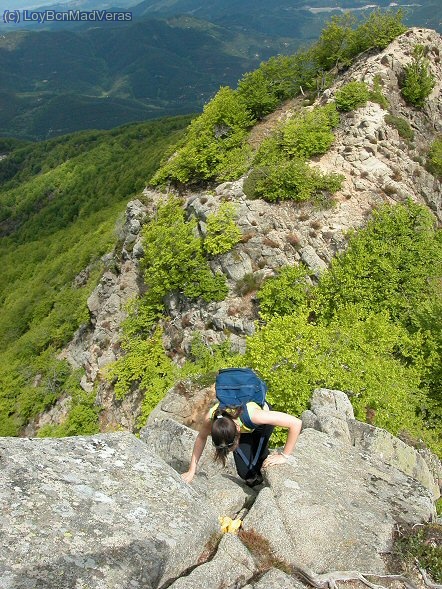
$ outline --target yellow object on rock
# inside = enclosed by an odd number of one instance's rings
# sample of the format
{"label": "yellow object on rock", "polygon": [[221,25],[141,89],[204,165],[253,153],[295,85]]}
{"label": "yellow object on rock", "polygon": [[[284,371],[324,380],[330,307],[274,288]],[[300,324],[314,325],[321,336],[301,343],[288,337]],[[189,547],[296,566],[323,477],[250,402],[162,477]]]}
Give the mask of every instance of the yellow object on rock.
{"label": "yellow object on rock", "polygon": [[241,526],[243,520],[239,519],[232,520],[229,516],[219,516],[219,520],[221,525],[221,533],[231,533],[236,534]]}

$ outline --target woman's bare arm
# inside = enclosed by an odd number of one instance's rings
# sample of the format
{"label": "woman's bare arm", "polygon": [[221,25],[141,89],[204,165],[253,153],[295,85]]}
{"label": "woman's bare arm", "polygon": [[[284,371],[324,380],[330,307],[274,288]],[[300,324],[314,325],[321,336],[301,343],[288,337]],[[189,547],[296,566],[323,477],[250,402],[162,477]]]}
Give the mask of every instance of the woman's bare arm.
{"label": "woman's bare arm", "polygon": [[207,438],[211,431],[211,426],[212,422],[208,414],[203,423],[200,431],[195,441],[188,471],[181,475],[185,482],[190,483],[193,479],[195,475],[198,463],[207,442]]}
{"label": "woman's bare arm", "polygon": [[288,428],[288,433],[287,440],[281,454],[272,454],[264,461],[263,465],[264,467],[284,463],[289,455],[291,455],[296,443],[302,427],[302,421],[294,416],[278,411],[268,411],[260,409],[256,409],[253,413],[252,418],[253,423],[257,425],[262,425],[266,424]]}

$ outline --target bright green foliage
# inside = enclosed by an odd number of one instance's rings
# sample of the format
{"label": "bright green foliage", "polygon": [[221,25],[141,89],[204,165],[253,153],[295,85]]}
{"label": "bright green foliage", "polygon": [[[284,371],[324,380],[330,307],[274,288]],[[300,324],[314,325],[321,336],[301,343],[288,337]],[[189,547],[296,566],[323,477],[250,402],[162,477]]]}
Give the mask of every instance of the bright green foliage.
{"label": "bright green foliage", "polygon": [[442,286],[440,277],[433,280],[429,280],[428,291],[416,307],[412,317],[412,331],[420,330],[423,338],[422,345],[422,350],[424,362],[422,379],[432,404],[426,416],[427,426],[437,431],[442,423]]}
{"label": "bright green foliage", "polygon": [[241,231],[235,222],[236,214],[234,205],[230,203],[226,202],[221,204],[218,212],[209,214],[207,218],[206,236],[204,240],[204,248],[207,253],[211,255],[216,255],[225,253],[231,250],[241,239]]}
{"label": "bright green foliage", "polygon": [[143,230],[143,239],[144,255],[142,263],[144,270],[144,279],[147,289],[146,297],[154,304],[162,303],[163,297],[171,292],[178,291],[191,298],[201,297],[206,301],[223,300],[228,292],[224,276],[214,276],[205,258],[201,239],[196,236],[196,223],[194,219],[186,221],[184,211],[179,200],[175,198],[169,198],[165,203],[159,206],[156,217],[146,224]]}
{"label": "bright green foliage", "polygon": [[[114,389],[117,398],[122,398],[137,386],[145,392],[140,425],[144,424],[148,414],[172,385],[177,376],[177,369],[166,355],[162,342],[162,333],[157,324],[164,314],[164,296],[174,292],[181,292],[190,298],[201,298],[206,301],[221,300],[227,295],[227,287],[224,275],[213,275],[204,256],[202,241],[196,234],[196,220],[185,221],[185,210],[177,198],[171,197],[159,206],[156,215],[143,229],[143,242],[144,256],[142,262],[146,292],[140,299],[136,300],[130,305],[128,317],[124,323],[122,345],[125,354],[112,365],[108,372],[108,379],[115,379]],[[230,214],[227,208],[226,215]]]}
{"label": "bright green foliage", "polygon": [[[205,106],[204,111],[200,116],[193,120],[187,131],[187,135],[184,144],[160,169],[154,176],[151,182],[155,185],[161,185],[170,181],[176,183],[185,184],[216,179],[226,179],[226,173],[231,178],[239,176],[247,169],[246,164],[248,148],[245,142],[247,131],[253,124],[253,120],[242,97],[236,92],[227,87],[222,87],[211,101]],[[229,168],[234,162],[225,155],[231,150],[236,150],[235,165],[229,171]]]}
{"label": "bright green foliage", "polygon": [[414,138],[414,132],[406,119],[390,114],[386,114],[384,118],[385,122],[390,126],[394,128],[398,131],[399,136],[407,140],[412,141]]}
{"label": "bright green foliage", "polygon": [[142,297],[131,302],[128,306],[128,316],[123,325],[124,339],[129,342],[133,338],[148,337],[152,329],[164,312],[164,296],[174,292],[182,292],[190,298],[202,297],[204,301],[223,300],[228,292],[224,275],[213,275],[204,256],[202,241],[197,235],[195,219],[186,222],[184,209],[178,199],[171,197],[158,207],[157,214],[143,227],[143,245],[144,253],[142,264],[147,291]]}
{"label": "bright green foliage", "polygon": [[318,41],[312,48],[312,54],[319,68],[324,70],[328,70],[334,67],[340,68],[349,65],[358,54],[372,48],[383,49],[399,35],[406,31],[406,27],[402,23],[403,11],[382,11],[378,9],[371,12],[369,16],[365,21],[355,28],[358,21],[350,12],[346,13],[341,16],[334,16],[324,28]]}
{"label": "bright green foliage", "polygon": [[393,556],[401,561],[407,568],[415,565],[417,559],[419,567],[425,570],[437,584],[442,582],[442,525],[438,523],[421,524],[410,529],[400,529],[393,546]]}
{"label": "bright green foliage", "polygon": [[404,11],[400,9],[396,11],[384,11],[380,9],[376,9],[371,12],[369,16],[362,24],[358,26],[352,40],[352,53],[355,55],[372,48],[381,49],[385,48],[397,37],[406,31],[407,27],[402,22],[404,15]]}
{"label": "bright green foliage", "polygon": [[373,102],[378,103],[386,111],[389,107],[389,101],[384,95],[382,91],[382,78],[377,74],[374,78],[373,85],[369,92],[369,100]]}
{"label": "bright green foliage", "polygon": [[345,253],[334,258],[329,271],[322,277],[317,293],[315,308],[319,316],[328,320],[341,308],[353,303],[359,304],[367,313],[387,310],[393,319],[408,327],[412,324],[414,312],[430,290],[429,279],[442,276],[442,245],[439,233],[435,232],[433,216],[424,208],[409,201],[408,204],[382,208],[374,212],[373,218],[366,227],[353,236]]}
{"label": "bright green foliage", "polygon": [[313,47],[312,50],[314,58],[319,68],[326,71],[336,67],[340,67],[344,65],[349,65],[354,54],[353,47],[356,34],[354,28],[357,21],[353,14],[348,12],[341,16],[333,16],[323,29],[319,39]]}
{"label": "bright green foliage", "polygon": [[282,136],[281,141],[283,151],[291,156],[309,159],[314,156],[326,153],[331,146],[334,140],[334,136],[332,130],[339,122],[339,117],[334,104],[328,106],[315,108],[313,111],[307,112],[293,118],[285,124],[281,131]]}
{"label": "bright green foliage", "polygon": [[296,284],[295,295],[300,297],[290,306],[292,268],[283,269],[278,277],[267,281],[258,296],[261,304],[261,317],[269,323],[248,340],[246,360],[268,380],[270,387],[270,399],[280,409],[298,414],[305,409],[314,387],[337,388],[348,393],[359,419],[364,419],[368,409],[374,417],[374,424],[395,433],[403,432],[411,439],[422,440],[438,453],[442,451],[440,440],[440,425],[442,421],[442,294],[440,283],[442,272],[442,233],[435,230],[433,217],[425,207],[409,202],[405,205],[386,206],[375,212],[367,227],[350,236],[348,250],[334,259],[329,270],[322,275],[319,284],[308,291],[302,277]]}
{"label": "bright green foliage", "polygon": [[68,414],[66,420],[59,425],[47,425],[42,427],[37,434],[38,437],[60,437],[80,435],[91,435],[99,432],[99,415],[100,409],[95,403],[95,393],[88,394],[80,388],[78,384],[78,377],[71,376],[71,386],[67,388],[67,392],[71,397],[71,401]]}
{"label": "bright green foliage", "polygon": [[267,114],[271,112],[284,100],[297,96],[301,92],[301,88],[307,89],[314,86],[317,73],[317,68],[308,51],[300,51],[296,55],[288,56],[279,55],[270,58],[267,62],[263,62],[258,69],[243,76],[238,85],[238,93],[243,97],[248,109],[254,118],[260,119]]}
{"label": "bright green foliage", "polygon": [[145,393],[142,408],[142,414],[140,418],[140,426],[144,424],[150,412],[159,402],[173,384],[177,376],[177,369],[165,353],[162,341],[162,329],[158,326],[151,336],[144,339],[138,338],[127,340],[122,344],[125,354],[109,367],[107,376],[114,381],[114,391],[117,399],[124,398],[136,385]]}
{"label": "bright green foliage", "polygon": [[366,228],[351,237],[347,251],[334,259],[328,272],[323,275],[315,294],[314,309],[319,322],[327,324],[348,305],[357,304],[362,317],[374,312],[387,312],[395,323],[407,329],[410,334],[420,338],[420,357],[413,357],[412,363],[420,373],[421,390],[425,395],[425,406],[418,407],[425,422],[427,442],[438,452],[442,451],[440,444],[435,441],[440,434],[440,426],[442,415],[442,371],[442,292],[440,288],[440,278],[442,274],[442,233],[435,230],[433,217],[426,208],[409,202],[405,205],[382,208],[376,212]]}
{"label": "bright green foliage", "polygon": [[261,166],[268,166],[275,165],[281,162],[282,159],[288,159],[288,155],[283,150],[281,132],[277,131],[272,135],[264,139],[261,144],[254,158],[253,163],[254,168]]}
{"label": "bright green foliage", "polygon": [[433,141],[430,148],[428,156],[427,165],[431,173],[438,177],[442,178],[442,135]]}
{"label": "bright green foliage", "polygon": [[293,157],[306,160],[316,155],[320,155],[327,152],[334,140],[333,129],[339,122],[339,115],[334,104],[330,104],[324,107],[317,107],[311,111],[304,110],[293,117],[279,128],[274,134],[263,141],[253,161],[253,165],[273,165]]}
{"label": "bright green foliage", "polygon": [[249,168],[252,157],[252,151],[249,145],[245,142],[239,146],[226,150],[219,153],[217,166],[216,167],[216,180],[220,182],[236,179],[246,172]]}
{"label": "bright green foliage", "polygon": [[267,114],[273,111],[278,106],[280,99],[274,94],[274,90],[272,86],[272,80],[265,74],[263,65],[259,69],[245,74],[239,82],[238,87],[238,92],[246,102],[248,108],[258,120]]}
{"label": "bright green foliage", "polygon": [[335,98],[336,106],[339,111],[347,112],[356,109],[365,105],[370,96],[367,85],[363,82],[352,81],[345,85],[339,90],[336,93]]}
{"label": "bright green foliage", "polygon": [[0,376],[0,432],[2,436],[16,436],[19,428],[41,412],[48,409],[61,395],[71,396],[72,400],[66,421],[59,426],[47,426],[39,435],[43,437],[47,435],[57,436],[96,433],[98,429],[98,419],[99,407],[95,405],[95,395],[88,395],[79,386],[79,375],[72,372],[67,362],[55,359],[55,348],[49,347],[36,358],[28,360],[29,364],[25,365],[7,366]]}
{"label": "bright green foliage", "polygon": [[259,303],[260,316],[268,322],[274,316],[283,316],[296,313],[307,305],[309,293],[312,287],[307,280],[309,272],[303,265],[298,266],[286,266],[281,269],[277,276],[269,278],[265,281],[257,296]]}
{"label": "bright green foliage", "polygon": [[281,200],[287,200],[304,201],[312,199],[321,193],[332,194],[341,188],[343,177],[336,174],[323,174],[316,168],[310,166],[301,159],[284,160],[279,164],[272,166],[258,168],[252,172],[252,180],[254,184],[253,194],[247,193],[248,197],[260,197],[271,202]]}
{"label": "bright green foliage", "polygon": [[342,176],[335,174],[324,174],[317,168],[309,166],[305,160],[313,156],[325,153],[330,147],[334,139],[332,131],[339,121],[339,116],[333,104],[300,114],[293,118],[276,131],[274,135],[264,140],[253,161],[254,166],[244,185],[244,192],[250,198],[257,198],[261,197],[269,201],[285,200],[289,199],[298,201],[311,200],[323,195],[327,197],[337,191],[342,183]]}
{"label": "bright green foliage", "polygon": [[244,362],[244,355],[236,354],[232,352],[229,339],[222,343],[210,346],[204,342],[200,332],[195,332],[192,340],[190,353],[186,362],[180,371],[180,378],[190,378],[195,381],[201,386],[207,386],[214,383],[217,371],[221,369],[234,366],[241,367],[245,367]]}
{"label": "bright green foliage", "polygon": [[404,77],[401,90],[402,95],[407,103],[411,104],[417,107],[423,107],[426,99],[431,93],[435,84],[435,79],[429,70],[429,63],[425,56],[426,52],[424,45],[418,45],[414,46],[412,62],[404,68]]}
{"label": "bright green foliage", "polygon": [[422,395],[419,391],[419,374],[416,368],[404,364],[398,358],[398,352],[409,355],[411,349],[418,348],[404,329],[393,324],[386,313],[370,314],[365,318],[361,318],[356,307],[345,307],[327,326],[308,323],[308,312],[274,318],[254,336],[248,338],[246,358],[250,365],[260,373],[269,386],[269,400],[277,409],[298,415],[306,409],[313,389],[319,387],[342,390],[349,393],[357,418],[364,420],[368,409],[375,410],[375,425],[396,433],[403,429],[420,436],[423,423],[414,415],[422,400]]}
{"label": "bright green foliage", "polygon": [[[69,366],[55,359],[61,348],[69,341],[77,328],[89,320],[86,301],[103,271],[101,256],[113,249],[115,242],[115,219],[122,214],[127,200],[143,188],[145,181],[157,166],[166,146],[176,138],[176,133],[188,123],[188,117],[129,126],[108,132],[99,131],[76,134],[37,144],[7,143],[12,150],[0,164],[0,207],[8,221],[2,224],[3,235],[0,246],[0,265],[2,269],[0,288],[0,435],[17,435],[25,423],[50,406],[71,387]],[[83,281],[77,285],[74,278],[86,268]]]}

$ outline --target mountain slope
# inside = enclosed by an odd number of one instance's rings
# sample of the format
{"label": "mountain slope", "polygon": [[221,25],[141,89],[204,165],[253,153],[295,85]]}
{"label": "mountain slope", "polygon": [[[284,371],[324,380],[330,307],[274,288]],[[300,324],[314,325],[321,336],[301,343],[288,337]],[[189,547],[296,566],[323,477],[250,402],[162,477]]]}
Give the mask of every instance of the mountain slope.
{"label": "mountain slope", "polygon": [[[378,104],[379,95],[340,115],[331,145],[311,162],[313,169],[341,174],[344,180],[333,197],[326,191],[316,199],[298,200],[293,186],[291,196],[271,201],[264,191],[263,199],[249,199],[248,178],[236,178],[234,169],[226,182],[218,186],[196,187],[183,194],[187,218],[194,219],[203,243],[226,200],[233,208],[242,239],[208,260],[214,273],[225,275],[229,291],[224,300],[195,298],[187,294],[186,274],[163,299],[162,344],[158,330],[148,340],[150,299],[141,288],[128,333],[123,331],[123,352],[116,347],[122,334],[115,330],[116,316],[112,311],[113,296],[124,288],[118,273],[107,277],[88,304],[92,319],[87,329],[68,346],[66,353],[72,365],[89,367],[82,386],[91,391],[98,384],[100,401],[105,405],[101,423],[136,429],[177,373],[166,357],[172,357],[185,372],[209,379],[211,371],[228,364],[245,363],[257,369],[269,382],[272,400],[278,408],[296,413],[303,411],[313,388],[323,386],[348,390],[359,416],[381,427],[406,430],[409,437],[424,436],[437,450],[440,430],[440,340],[441,300],[437,285],[441,272],[441,232],[435,230],[436,219],[442,221],[440,180],[427,170],[428,147],[441,129],[441,105],[438,98],[442,82],[442,73],[437,51],[441,37],[429,30],[412,30],[392,42],[384,51],[367,53],[357,59],[314,104],[302,110],[300,100],[288,103],[260,123],[261,140],[275,130],[274,118],[279,116],[281,125],[334,101],[346,84],[364,79],[370,88],[379,82],[385,102]],[[146,190],[147,206],[135,202],[128,207],[125,239],[132,238],[132,219],[147,220],[150,231],[143,236],[137,228],[136,255],[128,256],[125,240],[122,249],[125,272],[134,273],[158,290],[149,266],[168,277],[167,260],[184,251],[184,227],[171,225],[170,236],[165,224],[148,222],[157,217],[166,197],[158,191]],[[421,110],[404,104],[398,80],[415,44],[426,43],[435,86]],[[229,245],[227,227],[217,218],[219,246]],[[335,257],[346,249],[352,230],[359,230],[347,257]],[[402,128],[414,128],[414,140],[403,140]],[[147,254],[142,269],[137,255],[142,249]],[[118,357],[109,380],[107,364]],[[317,286],[304,282],[306,271]],[[219,115],[216,130],[226,122]],[[170,276],[178,274],[171,261]],[[104,331],[108,342],[101,343]]]}
{"label": "mountain slope", "polygon": [[[430,164],[429,148],[440,132],[442,71],[438,51],[440,36],[429,30],[413,30],[402,34],[396,18],[377,14],[355,32],[345,29],[345,42],[330,48],[329,28],[310,52],[264,64],[238,91],[223,89],[164,159],[163,172],[176,164],[173,177],[162,174],[164,182],[180,181],[180,198],[165,198],[164,193],[146,189],[141,200],[129,203],[114,257],[106,257],[106,270],[86,307],[72,289],[61,289],[66,298],[52,299],[41,292],[41,283],[58,291],[58,267],[49,266],[49,276],[37,273],[16,307],[11,292],[2,294],[12,320],[5,325],[9,347],[2,387],[5,431],[15,431],[44,406],[53,405],[52,412],[30,423],[25,434],[66,435],[96,428],[99,408],[102,427],[138,429],[157,402],[179,376],[207,383],[213,371],[226,364],[251,365],[268,381],[274,406],[298,415],[304,409],[313,388],[325,386],[349,392],[358,417],[416,439],[422,436],[437,449],[440,407],[440,299],[437,289],[441,268],[441,242],[431,210],[440,215],[440,182]],[[121,142],[100,145],[100,156],[66,159],[76,142],[67,138],[46,145],[57,146],[50,165],[28,159],[20,171],[20,148],[5,163],[4,231],[11,234],[5,242],[12,248],[26,246],[19,254],[49,260],[30,242],[41,224],[49,233],[95,211],[88,197],[77,203],[79,181],[85,196],[98,194],[99,213],[106,201],[106,188],[119,192],[118,168],[110,184],[94,173],[94,159],[110,168],[113,157],[130,162]],[[417,46],[426,47],[424,66],[434,79],[420,106],[409,106],[403,99],[404,80]],[[274,81],[276,112],[265,102],[270,121],[261,113],[258,134],[252,128],[256,111],[269,96],[260,85]],[[33,270],[21,267],[9,252],[7,282],[18,288],[18,278]],[[78,286],[92,273],[101,271],[72,250],[84,270],[69,278]],[[330,62],[328,88],[317,93],[317,68]],[[54,356],[79,322],[82,326],[56,362]],[[215,181],[218,163],[226,182],[218,187],[203,180]],[[62,211],[55,206],[60,195],[68,196]],[[140,296],[127,310],[124,303],[136,294]],[[283,97],[299,95],[297,99],[284,104]],[[36,176],[32,187],[28,186],[29,172]],[[359,229],[348,245],[349,230]],[[237,160],[242,156],[243,170],[238,173]],[[28,303],[36,289],[36,304]],[[80,374],[71,376],[68,364]],[[69,181],[60,190],[60,178]],[[53,248],[64,238],[61,231]],[[190,192],[183,183],[194,183]],[[379,41],[382,51],[372,48]]]}
{"label": "mountain slope", "polygon": [[[85,128],[108,129],[124,123],[172,114],[182,114],[197,111],[222,84],[234,85],[244,72],[255,67],[263,59],[283,48],[281,42],[255,34],[233,32],[224,27],[193,19],[184,18],[167,21],[148,20],[115,26],[109,25],[81,31],[68,31],[12,32],[0,37],[0,74],[2,78],[2,91],[0,95],[0,134],[36,139],[46,138]],[[291,39],[283,50],[293,50],[295,45]]]}
{"label": "mountain slope", "polygon": [[[142,15],[169,16],[177,14],[188,14],[230,27],[245,28],[278,36],[293,36],[307,41],[317,37],[326,19],[333,15],[338,15],[347,10],[363,14],[377,7],[385,9],[394,6],[387,0],[380,0],[367,6],[366,0],[344,0],[340,2],[332,3],[327,0],[314,0],[307,2],[303,0],[281,0],[273,1],[270,6],[266,0],[246,0],[239,3],[232,0],[213,0],[209,2],[202,2],[198,0],[176,0],[172,1],[154,0],[145,0],[132,8],[134,16]],[[412,4],[404,0],[393,4],[398,8],[403,7],[406,13],[405,22],[411,26],[424,26],[442,32],[442,17],[438,0],[433,0],[420,4]]]}
{"label": "mountain slope", "polygon": [[76,391],[75,381],[70,380],[70,367],[57,359],[55,353],[87,317],[85,302],[103,269],[102,256],[111,249],[118,237],[118,219],[128,198],[139,193],[157,165],[164,151],[190,119],[185,117],[129,126],[109,132],[86,132],[34,145],[12,145],[2,142],[1,151],[8,154],[0,160],[0,216],[2,280],[0,286],[1,319],[0,324],[1,358],[0,389],[0,435],[16,435],[21,425],[66,390]]}

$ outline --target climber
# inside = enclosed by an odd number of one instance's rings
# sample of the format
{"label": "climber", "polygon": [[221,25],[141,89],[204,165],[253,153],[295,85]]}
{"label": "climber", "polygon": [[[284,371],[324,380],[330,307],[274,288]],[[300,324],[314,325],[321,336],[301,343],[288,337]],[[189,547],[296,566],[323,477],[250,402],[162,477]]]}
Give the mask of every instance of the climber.
{"label": "climber", "polygon": [[[249,369],[227,369],[219,372],[216,384],[217,403],[210,409],[206,416],[195,442],[188,471],[182,474],[183,481],[189,483],[193,480],[199,460],[206,445],[207,437],[211,435],[215,453],[214,460],[226,466],[228,454],[232,451],[238,475],[251,487],[261,484],[263,479],[260,469],[285,463],[293,450],[301,429],[302,421],[291,415],[273,410],[265,400],[266,385]],[[232,397],[242,385],[229,388],[232,374],[237,377],[237,381],[249,376],[263,389],[255,395],[246,392],[241,399],[232,403]],[[283,450],[278,453],[269,454],[268,442],[275,426],[288,428],[288,436]],[[229,380],[228,386],[223,386],[223,382]],[[250,391],[251,385],[244,387]]]}

